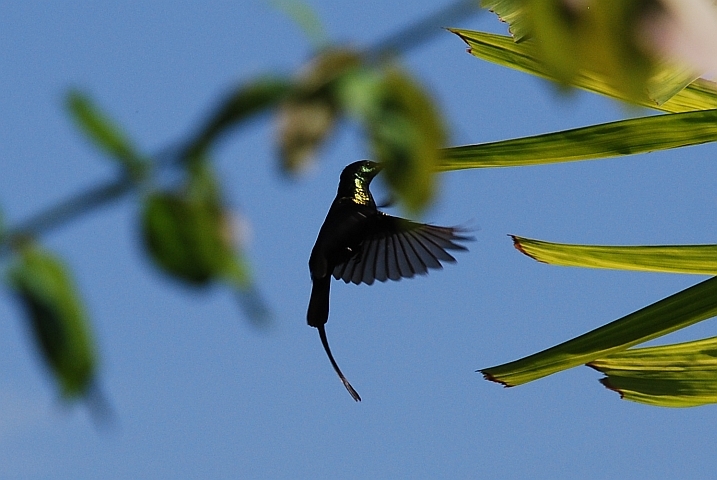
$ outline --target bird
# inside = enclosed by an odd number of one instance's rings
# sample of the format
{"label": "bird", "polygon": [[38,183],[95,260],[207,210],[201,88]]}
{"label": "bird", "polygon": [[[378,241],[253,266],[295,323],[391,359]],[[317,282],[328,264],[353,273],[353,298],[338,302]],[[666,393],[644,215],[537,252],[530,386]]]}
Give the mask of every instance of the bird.
{"label": "bird", "polygon": [[309,259],[309,268],[312,284],[310,299],[307,311],[307,322],[309,326],[317,328],[324,349],[335,371],[345,387],[355,401],[360,402],[361,398],[342,373],[331,352],[325,330],[329,315],[329,302],[331,277],[348,283],[372,285],[376,279],[381,282],[427,274],[429,269],[441,269],[443,262],[455,263],[455,258],[446,250],[468,250],[458,242],[473,241],[473,237],[465,235],[468,230],[458,227],[444,227],[420,223],[389,215],[379,210],[369,189],[371,181],[383,168],[382,164],[369,160],[360,160],[346,166],[341,173],[336,196],[320,229]]}

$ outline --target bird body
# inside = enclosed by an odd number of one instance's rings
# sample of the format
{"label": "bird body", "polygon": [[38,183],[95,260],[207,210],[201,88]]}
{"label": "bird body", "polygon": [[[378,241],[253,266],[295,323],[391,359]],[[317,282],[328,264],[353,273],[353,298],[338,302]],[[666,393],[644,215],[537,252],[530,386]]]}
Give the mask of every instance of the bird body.
{"label": "bird body", "polygon": [[[380,171],[380,165],[374,162],[366,161],[360,161],[347,166],[342,172],[336,197],[332,203],[326,218],[320,230],[309,260],[309,264],[312,280],[331,276],[334,267],[347,261],[354,255],[370,230],[371,219],[379,212],[369,189],[370,180]],[[316,326],[310,317],[309,325]],[[328,319],[323,319],[324,324]]]}
{"label": "bird body", "polygon": [[456,260],[445,250],[467,250],[464,246],[454,242],[473,240],[457,228],[427,225],[388,215],[379,211],[369,189],[370,181],[381,171],[381,164],[363,159],[346,166],[341,175],[337,193],[318,235],[309,260],[309,266],[312,282],[312,290],[307,315],[307,324],[318,329],[323,346],[336,372],[356,402],[362,399],[345,378],[332,356],[325,333],[325,325],[328,319],[331,276],[346,282],[371,284],[375,281],[398,280],[420,274],[426,274],[430,268],[442,268],[441,261],[452,262]]}

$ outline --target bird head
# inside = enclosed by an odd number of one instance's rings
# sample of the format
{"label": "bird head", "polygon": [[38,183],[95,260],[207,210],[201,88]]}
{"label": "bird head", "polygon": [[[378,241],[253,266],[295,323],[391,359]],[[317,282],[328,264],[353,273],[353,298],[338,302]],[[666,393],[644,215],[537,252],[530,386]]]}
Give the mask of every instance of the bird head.
{"label": "bird head", "polygon": [[353,183],[354,179],[357,179],[367,184],[382,170],[383,166],[379,163],[368,160],[361,160],[348,165],[344,168],[341,174],[341,182],[349,182]]}

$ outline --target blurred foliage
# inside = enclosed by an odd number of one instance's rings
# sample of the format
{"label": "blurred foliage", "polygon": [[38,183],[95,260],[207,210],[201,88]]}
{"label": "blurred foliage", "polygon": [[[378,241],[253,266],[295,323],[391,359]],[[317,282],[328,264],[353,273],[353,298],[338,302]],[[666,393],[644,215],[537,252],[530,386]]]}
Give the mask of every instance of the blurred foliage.
{"label": "blurred foliage", "polygon": [[156,191],[149,194],[144,200],[144,209],[142,215],[142,229],[145,246],[157,265],[170,275],[194,285],[205,285],[215,279],[230,278],[236,285],[247,288],[250,284],[249,274],[235,249],[230,215],[222,205],[217,184],[208,164],[202,161],[192,166],[187,183],[177,192]]}
{"label": "blurred foliage", "polygon": [[307,3],[299,0],[270,0],[269,3],[279,10],[283,12],[299,26],[316,51],[317,50],[323,48],[330,42],[324,27],[315,10],[310,7]]}
{"label": "blurred foliage", "polygon": [[643,31],[645,18],[663,9],[662,4],[656,0],[615,0],[608,2],[595,0],[575,2],[560,0],[483,0],[482,5],[498,14],[501,19],[507,22],[516,42],[523,42],[552,78],[567,86],[575,84],[583,77],[596,79],[610,89],[619,92],[624,99],[638,104],[650,101],[662,104],[700,75],[688,68],[663,59],[651,50]]}
{"label": "blurred foliage", "polygon": [[[661,9],[659,0],[630,0],[569,2],[564,0],[483,0],[483,4],[506,21],[515,38],[454,28],[476,57],[554,81],[562,88],[574,86],[671,114],[633,119],[500,142],[446,148],[446,123],[428,91],[380,48],[363,51],[326,44],[310,11],[297,2],[285,1],[282,6],[301,22],[320,48],[296,75],[265,75],[239,84],[220,101],[190,137],[164,157],[141,155],[123,132],[85,93],[70,91],[66,106],[77,127],[101,150],[124,168],[117,182],[78,196],[1,236],[5,253],[15,253],[16,261],[9,271],[9,285],[26,309],[39,348],[67,398],[86,393],[95,373],[95,354],[85,314],[69,275],[62,263],[27,240],[50,227],[80,215],[123,194],[133,192],[142,204],[140,224],[147,253],[161,270],[186,284],[199,287],[218,281],[235,288],[250,318],[259,318],[266,310],[252,282],[244,251],[236,241],[230,214],[210,160],[213,147],[228,133],[265,113],[275,114],[276,140],[282,171],[292,176],[309,166],[341,120],[350,119],[362,127],[369,150],[383,166],[390,193],[414,214],[424,210],[436,196],[436,172],[457,169],[529,165],[620,156],[716,141],[717,88],[688,69],[655,56],[638,31],[642,18]],[[704,341],[675,346],[625,349],[717,314],[717,283],[712,278],[577,338],[514,362],[482,370],[487,378],[509,385],[521,384],[585,362],[607,374],[603,382],[629,399],[655,405],[685,406],[715,401],[711,343]],[[563,244],[513,237],[520,250],[538,260],[559,264],[605,268],[661,269],[665,271],[712,272],[714,246],[617,247]],[[420,43],[411,27],[407,37],[393,36],[386,43],[388,49]],[[164,188],[160,176],[169,168],[180,175],[179,185]]]}
{"label": "blurred foliage", "polygon": [[[125,168],[118,182],[81,194],[25,223],[29,227],[14,229],[2,239],[5,247],[83,213],[133,190],[138,190],[142,203],[141,228],[144,247],[157,266],[172,277],[194,286],[205,286],[213,282],[220,282],[235,289],[246,314],[254,321],[266,319],[268,311],[251,279],[248,263],[235,241],[234,223],[230,211],[226,208],[209,158],[214,145],[231,130],[265,112],[276,111],[278,130],[277,141],[284,171],[294,174],[308,163],[343,115],[358,121],[366,131],[373,150],[386,167],[389,184],[408,208],[415,210],[425,207],[432,197],[434,168],[444,137],[441,121],[429,95],[394,64],[370,62],[358,52],[340,47],[320,51],[294,79],[275,75],[263,76],[240,85],[226,96],[190,138],[171,154],[152,160],[139,153],[122,130],[84,93],[72,89],[67,96],[68,111],[80,130],[104,153]],[[61,265],[36,252],[23,248],[23,262],[12,273],[13,284],[30,315],[45,358],[69,398],[85,392],[94,367],[90,347],[83,343],[86,319]],[[183,180],[178,188],[157,188],[163,169],[178,169]]]}
{"label": "blurred foliage", "polygon": [[384,165],[385,179],[395,197],[402,201],[407,209],[414,213],[420,212],[433,200],[435,193],[435,183],[434,176],[440,157],[440,148],[444,146],[446,138],[444,123],[432,100],[417,83],[406,74],[395,67],[386,71],[379,84],[371,106],[366,113],[366,127],[370,138],[375,159]]}
{"label": "blurred foliage", "polygon": [[[645,86],[647,97],[630,98],[619,85],[606,81],[604,77],[588,69],[584,69],[571,79],[571,86],[625,101],[629,101],[640,106],[672,113],[711,109],[717,108],[717,84],[701,78],[688,82],[692,75],[680,76],[681,68],[664,69],[664,77],[655,76]],[[469,53],[480,59],[553,81],[559,81],[536,55],[533,42],[515,43],[511,37],[483,32],[461,29],[448,29],[463,40],[468,46]]]}
{"label": "blurred foliage", "polygon": [[9,286],[15,294],[26,312],[29,325],[38,348],[60,385],[62,393],[66,398],[73,398],[87,393],[96,373],[96,359],[95,348],[86,314],[73,281],[64,264],[54,256],[33,244],[22,245],[8,276]]}
{"label": "blurred foliage", "polygon": [[280,105],[277,121],[279,151],[283,169],[286,173],[295,174],[314,161],[316,151],[332,131],[336,122],[345,109],[341,95],[341,90],[348,78],[363,67],[360,53],[349,49],[337,48],[328,48],[318,54],[307,63],[296,77],[291,95]]}
{"label": "blurred foliage", "polygon": [[393,63],[372,63],[357,52],[345,49],[327,49],[312,60],[297,79],[294,92],[280,107],[278,119],[279,133],[278,137],[283,167],[290,173],[294,173],[313,160],[316,150],[325,140],[340,116],[346,115],[357,120],[366,132],[374,158],[385,166],[386,181],[392,193],[410,212],[419,212],[429,204],[435,193],[434,174],[446,136],[442,118],[432,99],[415,80]]}
{"label": "blurred foliage", "polygon": [[281,76],[267,75],[246,83],[241,84],[229,95],[223,99],[208,120],[204,122],[193,138],[184,149],[182,159],[200,158],[206,155],[209,148],[231,129],[237,127],[257,115],[273,107],[291,91],[292,85],[289,80]]}
{"label": "blurred foliage", "polygon": [[93,103],[89,97],[79,91],[73,90],[67,94],[67,109],[77,125],[96,146],[125,167],[130,176],[136,179],[142,179],[146,169],[146,162],[137,152],[121,129]]}
{"label": "blurred foliage", "polygon": [[341,47],[327,47],[316,54],[293,79],[268,75],[243,85],[221,104],[184,150],[184,159],[203,155],[216,140],[231,128],[261,112],[276,110],[277,142],[282,169],[287,174],[294,175],[303,170],[315,160],[317,150],[324,144],[338,122],[345,117],[353,119],[363,127],[375,158],[386,166],[387,183],[393,195],[408,209],[416,213],[428,206],[436,191],[434,174],[446,136],[443,120],[430,95],[409,75],[392,62],[374,62],[358,51]]}

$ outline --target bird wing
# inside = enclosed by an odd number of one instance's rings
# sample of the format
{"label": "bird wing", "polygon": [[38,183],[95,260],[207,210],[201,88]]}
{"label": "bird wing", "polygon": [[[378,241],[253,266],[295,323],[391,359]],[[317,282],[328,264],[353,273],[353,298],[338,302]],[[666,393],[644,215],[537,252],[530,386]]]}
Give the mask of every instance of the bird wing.
{"label": "bird wing", "polygon": [[442,262],[455,262],[455,258],[446,250],[468,250],[457,242],[474,240],[474,238],[463,234],[464,230],[454,227],[444,227],[418,223],[379,212],[367,227],[366,237],[357,250],[347,261],[335,266],[333,276],[337,279],[341,279],[346,283],[352,282],[356,284],[364,283],[371,285],[374,281],[399,280],[403,278],[410,278],[417,274],[424,275],[428,273],[428,269],[442,269]]}

